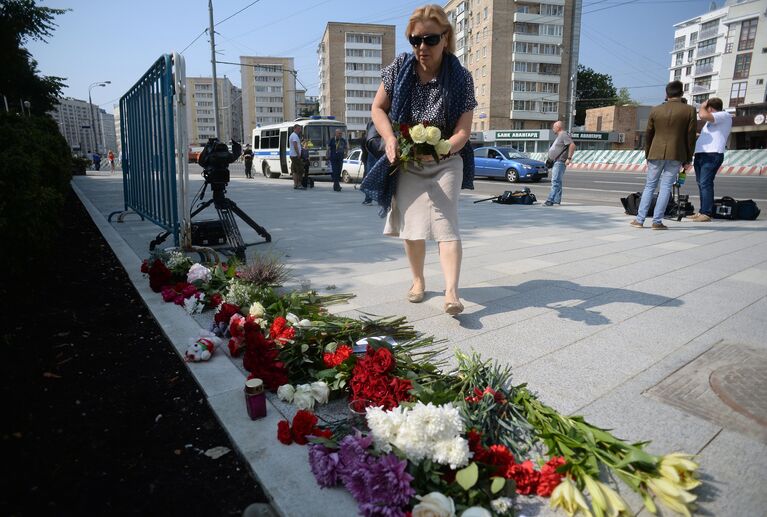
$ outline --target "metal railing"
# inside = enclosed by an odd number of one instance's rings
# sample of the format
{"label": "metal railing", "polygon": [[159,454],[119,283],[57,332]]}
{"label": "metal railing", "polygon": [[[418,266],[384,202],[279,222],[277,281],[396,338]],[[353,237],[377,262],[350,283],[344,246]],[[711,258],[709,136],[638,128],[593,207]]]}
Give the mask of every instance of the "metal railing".
{"label": "metal railing", "polygon": [[706,46],[708,47],[698,48],[697,51],[697,58],[701,58],[714,55],[717,51],[716,50],[716,46]]}
{"label": "metal railing", "polygon": [[694,84],[692,87],[692,92],[695,93],[700,93],[707,92],[711,90],[711,88],[710,84]]}
{"label": "metal railing", "polygon": [[[174,93],[177,87],[182,88],[184,84],[174,85],[173,58],[169,53],[160,57],[150,68],[120,100],[121,139],[123,152],[123,181],[125,211],[131,209],[141,216],[153,222],[173,235],[175,245],[179,246],[179,216],[176,180],[176,139],[174,111]],[[186,148],[179,149],[179,155],[186,157]]]}
{"label": "metal railing", "polygon": [[693,75],[697,76],[709,74],[713,73],[714,67],[713,63],[706,63],[708,64],[698,65],[695,66]]}
{"label": "metal railing", "polygon": [[720,28],[721,27],[717,26],[700,31],[698,35],[698,42],[703,40],[712,38],[718,35]]}

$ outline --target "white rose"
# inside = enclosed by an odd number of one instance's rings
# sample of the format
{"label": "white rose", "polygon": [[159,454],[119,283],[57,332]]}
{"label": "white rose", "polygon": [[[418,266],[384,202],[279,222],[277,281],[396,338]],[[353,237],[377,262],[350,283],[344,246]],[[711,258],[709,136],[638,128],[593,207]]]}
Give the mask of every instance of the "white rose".
{"label": "white rose", "polygon": [[265,312],[263,305],[258,302],[254,302],[250,307],[249,312],[250,315],[255,317],[256,318],[261,318],[264,316]]}
{"label": "white rose", "polygon": [[436,144],[435,148],[438,155],[443,156],[447,155],[451,152],[452,147],[449,141],[445,140],[441,140]]}
{"label": "white rose", "polygon": [[438,492],[432,492],[424,496],[416,496],[421,502],[414,506],[412,512],[412,517],[455,517],[455,510],[454,503],[452,499]]}
{"label": "white rose", "polygon": [[187,282],[192,283],[196,281],[209,282],[211,278],[211,271],[206,267],[198,263],[194,263],[190,268],[187,274]]}
{"label": "white rose", "polygon": [[426,142],[431,145],[436,146],[441,140],[441,132],[439,128],[435,126],[430,126],[426,128]]}
{"label": "white rose", "polygon": [[296,386],[293,398],[293,404],[299,409],[313,409],[315,401],[311,386],[306,384]]}
{"label": "white rose", "polygon": [[328,386],[324,381],[318,381],[311,383],[311,389],[314,397],[317,403],[324,404],[328,402],[330,390]]}
{"label": "white rose", "polygon": [[299,323],[299,319],[295,314],[291,313],[287,313],[285,317],[287,321],[293,325],[298,325]]}
{"label": "white rose", "polygon": [[295,388],[290,384],[286,384],[278,387],[277,392],[278,398],[288,403],[292,403],[295,392]]}
{"label": "white rose", "polygon": [[410,128],[409,132],[410,136],[414,143],[422,143],[426,142],[426,128],[422,124],[418,124]]}
{"label": "white rose", "polygon": [[467,509],[461,514],[461,517],[492,517],[492,514],[487,510],[481,507],[475,506]]}
{"label": "white rose", "polygon": [[304,328],[308,328],[312,326],[312,322],[308,319],[303,319],[298,322],[298,326]]}

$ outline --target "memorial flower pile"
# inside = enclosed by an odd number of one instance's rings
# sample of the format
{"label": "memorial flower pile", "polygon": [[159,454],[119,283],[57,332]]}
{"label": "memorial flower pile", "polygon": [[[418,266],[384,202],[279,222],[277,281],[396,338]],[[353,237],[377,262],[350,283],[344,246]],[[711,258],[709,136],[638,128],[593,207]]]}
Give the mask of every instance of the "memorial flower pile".
{"label": "memorial flower pile", "polygon": [[[514,385],[510,367],[457,351],[454,371],[444,371],[443,350],[431,337],[417,336],[412,326],[402,317],[352,319],[331,315],[326,308],[351,297],[285,290],[279,286],[287,271],[273,260],[261,260],[246,268],[235,263],[208,265],[194,263],[179,252],[159,254],[141,264],[153,290],[169,302],[183,305],[190,314],[210,307],[212,332],[227,339],[230,357],[242,359],[244,368],[282,399],[299,409],[293,419],[278,422],[277,437],[282,444],[308,444],[308,462],[318,484],[324,488],[342,486],[353,495],[361,515],[461,516],[465,517],[514,515],[514,497],[549,497],[551,506],[569,515],[621,516],[634,514],[618,490],[631,489],[640,495],[647,510],[656,514],[659,506],[689,517],[696,495],[698,465],[692,456],[678,452],[659,457],[646,452],[646,442],[629,443],[577,416],[565,416],[540,401],[526,385]],[[337,422],[323,428],[312,410],[318,405],[344,396],[349,401],[364,400],[368,406],[363,429]],[[408,157],[436,153],[435,160],[441,156],[439,131],[426,125],[400,128],[413,144],[402,153]]]}

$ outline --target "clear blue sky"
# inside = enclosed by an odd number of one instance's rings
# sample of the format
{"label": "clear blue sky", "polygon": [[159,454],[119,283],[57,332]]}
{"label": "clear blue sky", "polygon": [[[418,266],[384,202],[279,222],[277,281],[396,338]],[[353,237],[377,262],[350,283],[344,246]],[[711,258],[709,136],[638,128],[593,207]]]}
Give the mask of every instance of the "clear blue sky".
{"label": "clear blue sky", "polygon": [[[182,50],[208,26],[208,0],[128,0],[61,0],[56,2],[44,1],[41,5],[72,10],[57,18],[58,27],[48,43],[30,42],[28,46],[44,75],[66,77],[65,95],[87,100],[89,83],[112,80],[111,86],[93,89],[93,102],[108,110],[162,53]],[[663,86],[668,80],[669,52],[673,45],[673,24],[708,11],[710,0],[584,0],[580,63],[599,72],[611,74],[617,87],[628,86],[635,99],[651,104],[663,101]],[[239,14],[215,27],[219,60],[238,62],[240,55],[266,55],[294,57],[299,80],[306,86],[310,95],[316,94],[318,85],[316,48],[328,21],[392,24],[396,26],[398,52],[409,50],[403,34],[410,12],[425,1],[321,0],[260,0]],[[210,76],[210,52],[207,35],[203,35],[184,52],[189,76]],[[249,5],[253,0],[214,0],[215,22],[220,21]],[[241,74],[237,65],[218,65],[218,76],[226,75],[239,87]]]}

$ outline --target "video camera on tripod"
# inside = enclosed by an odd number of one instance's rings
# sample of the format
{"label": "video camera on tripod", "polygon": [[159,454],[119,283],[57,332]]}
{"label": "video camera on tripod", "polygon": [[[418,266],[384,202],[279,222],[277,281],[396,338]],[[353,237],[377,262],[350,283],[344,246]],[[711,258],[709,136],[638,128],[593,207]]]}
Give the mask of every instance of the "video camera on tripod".
{"label": "video camera on tripod", "polygon": [[232,140],[232,150],[230,151],[227,145],[216,138],[210,138],[199,155],[198,162],[203,168],[202,174],[214,193],[225,189],[230,180],[230,172],[227,166],[236,161],[242,153],[242,146],[237,142]]}

